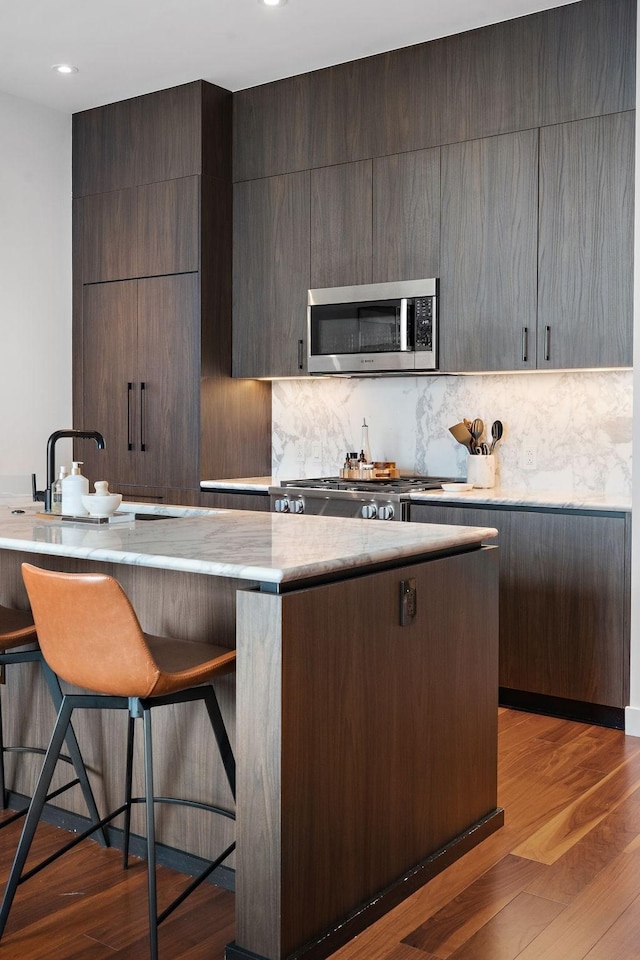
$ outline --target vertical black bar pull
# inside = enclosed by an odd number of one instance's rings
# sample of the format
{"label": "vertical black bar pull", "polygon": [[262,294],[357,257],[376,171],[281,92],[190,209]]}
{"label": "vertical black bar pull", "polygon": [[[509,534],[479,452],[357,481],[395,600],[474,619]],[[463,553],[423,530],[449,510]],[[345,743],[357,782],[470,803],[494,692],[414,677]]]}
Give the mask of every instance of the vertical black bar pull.
{"label": "vertical black bar pull", "polygon": [[304,342],[301,338],[298,342],[298,369],[304,370]]}
{"label": "vertical black bar pull", "polygon": [[145,435],[146,433],[146,382],[141,382],[140,413],[140,448],[142,452],[146,451]]}
{"label": "vertical black bar pull", "polygon": [[127,447],[128,451],[133,451],[131,415],[131,406],[133,386],[133,382],[128,382],[127,385]]}
{"label": "vertical black bar pull", "polygon": [[546,325],[545,328],[545,348],[544,357],[545,361],[550,361],[550,326]]}
{"label": "vertical black bar pull", "polygon": [[524,326],[522,329],[522,362],[528,362],[528,327]]}

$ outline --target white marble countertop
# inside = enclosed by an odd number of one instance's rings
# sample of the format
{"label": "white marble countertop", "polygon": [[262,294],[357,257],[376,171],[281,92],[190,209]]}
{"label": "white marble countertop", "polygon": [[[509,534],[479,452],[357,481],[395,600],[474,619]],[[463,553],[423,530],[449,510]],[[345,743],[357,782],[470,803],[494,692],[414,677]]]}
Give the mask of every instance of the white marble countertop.
{"label": "white marble countertop", "polygon": [[606,512],[631,512],[631,502],[622,497],[600,496],[593,494],[563,493],[543,491],[519,490],[497,487],[488,489],[476,488],[469,491],[459,492],[447,492],[441,489],[414,493],[410,495],[411,502],[443,502],[461,504],[470,504],[489,507],[496,505],[538,507],[556,509],[596,510]]}
{"label": "white marble countertop", "polygon": [[[453,501],[463,503],[474,503],[479,505],[538,506],[553,509],[591,509],[615,512],[631,512],[631,502],[627,498],[611,496],[600,496],[589,493],[564,493],[553,491],[537,491],[499,487],[489,489],[478,488],[462,493],[447,493],[441,490],[426,491],[422,493],[411,493],[410,498],[417,502]],[[202,490],[215,489],[222,491],[268,491],[269,486],[279,486],[282,480],[271,477],[258,477],[217,480],[206,480],[201,482]]]}
{"label": "white marble countertop", "polygon": [[[5,549],[167,569],[277,584],[291,583],[385,563],[402,562],[445,550],[478,544],[497,535],[494,528],[410,523],[379,523],[363,520],[291,515],[239,510],[221,510],[132,503],[121,506],[125,511],[158,515],[160,520],[143,520],[98,526],[37,516],[43,505],[15,499],[0,501],[0,549]],[[25,512],[12,513],[15,508]]]}
{"label": "white marble countertop", "polygon": [[226,491],[231,492],[235,491],[250,492],[268,492],[269,486],[278,486],[280,481],[270,476],[263,477],[239,478],[216,480],[202,480],[200,486],[203,491],[209,490]]}

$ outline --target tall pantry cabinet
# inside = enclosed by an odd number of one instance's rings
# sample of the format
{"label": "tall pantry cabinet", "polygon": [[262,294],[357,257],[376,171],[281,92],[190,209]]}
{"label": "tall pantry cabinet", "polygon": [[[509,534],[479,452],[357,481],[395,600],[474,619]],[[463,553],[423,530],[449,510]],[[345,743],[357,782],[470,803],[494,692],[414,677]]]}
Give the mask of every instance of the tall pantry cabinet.
{"label": "tall pantry cabinet", "polygon": [[270,387],[267,383],[231,381],[231,94],[201,80],[182,86],[79,113],[73,116],[74,396],[74,427],[100,430],[106,439],[104,452],[84,445],[85,473],[90,479],[104,478],[127,498],[159,499],[168,502],[199,503],[200,479],[270,474]]}

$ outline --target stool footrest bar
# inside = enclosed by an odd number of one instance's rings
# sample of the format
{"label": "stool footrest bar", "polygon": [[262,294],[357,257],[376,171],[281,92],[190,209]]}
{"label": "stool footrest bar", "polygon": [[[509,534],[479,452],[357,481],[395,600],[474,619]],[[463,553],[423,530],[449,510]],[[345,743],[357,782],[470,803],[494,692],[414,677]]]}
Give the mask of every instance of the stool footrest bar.
{"label": "stool footrest bar", "polygon": [[202,883],[226,860],[235,849],[236,845],[235,840],[220,856],[213,861],[190,883],[186,887],[158,916],[156,921],[157,927]]}
{"label": "stool footrest bar", "polygon": [[76,835],[68,842],[55,852],[25,873],[20,876],[17,882],[19,885],[29,879],[81,842],[99,830],[102,830],[105,826],[119,815],[123,813],[126,805],[122,805],[99,821],[93,824],[83,832]]}

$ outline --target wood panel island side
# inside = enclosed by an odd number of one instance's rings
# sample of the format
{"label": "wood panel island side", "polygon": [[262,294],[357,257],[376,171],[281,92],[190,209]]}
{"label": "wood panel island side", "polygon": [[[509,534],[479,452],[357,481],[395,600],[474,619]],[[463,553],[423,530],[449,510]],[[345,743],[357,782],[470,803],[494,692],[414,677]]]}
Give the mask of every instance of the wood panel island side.
{"label": "wood panel island side", "polygon": [[[131,598],[145,631],[237,646],[237,672],[217,689],[235,747],[237,767],[236,939],[226,950],[228,960],[277,960],[325,957],[500,826],[504,815],[497,805],[498,550],[480,544],[497,532],[479,528],[135,505],[138,520],[98,527],[39,517],[36,504],[0,503],[0,603],[27,607],[19,564],[25,560],[47,568],[72,571],[102,570],[117,577]],[[192,706],[161,710],[157,733],[158,790],[229,805],[221,773],[208,746],[205,722]],[[113,808],[120,800],[124,730],[119,717],[90,720],[76,731],[101,805]],[[19,727],[21,740],[46,743],[53,719],[38,673],[27,665],[12,683],[6,716],[7,740]],[[162,810],[159,840],[196,856],[211,857],[233,832],[233,824],[213,825],[197,811]],[[16,791],[31,792],[34,770],[22,759],[7,774]],[[70,798],[69,814],[83,814],[81,800]],[[19,709],[26,695],[35,706],[27,718]]]}

